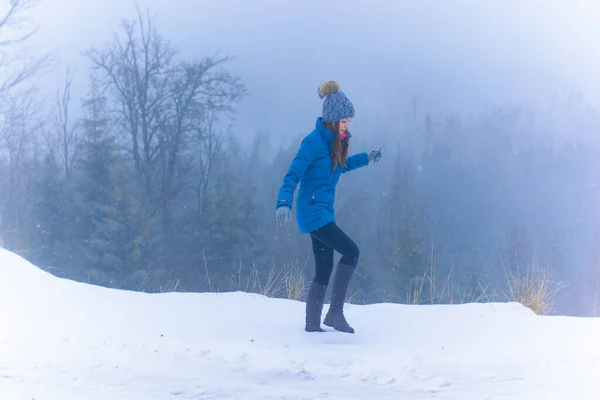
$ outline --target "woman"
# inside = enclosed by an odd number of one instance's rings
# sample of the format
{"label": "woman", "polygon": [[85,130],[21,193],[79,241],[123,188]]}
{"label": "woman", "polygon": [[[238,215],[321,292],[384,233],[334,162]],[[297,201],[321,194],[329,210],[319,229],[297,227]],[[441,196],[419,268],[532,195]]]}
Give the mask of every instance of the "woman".
{"label": "woman", "polygon": [[323,83],[319,88],[319,95],[323,102],[322,116],[317,119],[315,129],[302,140],[300,147],[285,176],[279,192],[276,207],[276,219],[281,226],[290,220],[294,193],[299,183],[296,215],[297,223],[302,234],[310,233],[315,261],[315,275],[308,292],[306,304],[306,323],[305,330],[309,332],[324,332],[320,324],[325,294],[333,270],[334,250],[343,255],[337,266],[332,288],[330,307],[323,323],[341,332],[354,333],[354,329],[347,323],[343,313],[343,308],[349,283],[358,262],[359,250],[355,242],[351,239],[337,226],[334,214],[335,189],[341,174],[357,169],[379,160],[381,156],[381,149],[348,156],[349,143],[351,136],[349,131],[350,121],[354,116],[355,112],[353,105],[342,91],[338,82],[329,80]]}

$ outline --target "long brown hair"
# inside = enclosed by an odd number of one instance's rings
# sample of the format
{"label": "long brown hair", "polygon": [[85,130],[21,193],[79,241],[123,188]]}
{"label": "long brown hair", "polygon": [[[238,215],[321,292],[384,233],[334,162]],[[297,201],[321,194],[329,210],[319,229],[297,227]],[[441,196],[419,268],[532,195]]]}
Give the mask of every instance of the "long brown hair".
{"label": "long brown hair", "polygon": [[340,132],[340,125],[339,121],[330,122],[324,123],[325,128],[326,128],[334,133],[333,145],[331,154],[332,164],[332,171],[336,169],[339,164],[345,167],[348,155],[349,143],[350,137],[350,133],[342,140]]}

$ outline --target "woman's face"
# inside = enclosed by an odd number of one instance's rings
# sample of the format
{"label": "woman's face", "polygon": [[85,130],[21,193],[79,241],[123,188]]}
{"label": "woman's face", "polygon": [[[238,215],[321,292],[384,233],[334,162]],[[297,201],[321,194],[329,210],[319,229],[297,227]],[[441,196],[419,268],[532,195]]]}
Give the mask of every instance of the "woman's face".
{"label": "woman's face", "polygon": [[345,137],[349,130],[350,126],[350,118],[345,118],[340,120],[340,133],[342,137]]}

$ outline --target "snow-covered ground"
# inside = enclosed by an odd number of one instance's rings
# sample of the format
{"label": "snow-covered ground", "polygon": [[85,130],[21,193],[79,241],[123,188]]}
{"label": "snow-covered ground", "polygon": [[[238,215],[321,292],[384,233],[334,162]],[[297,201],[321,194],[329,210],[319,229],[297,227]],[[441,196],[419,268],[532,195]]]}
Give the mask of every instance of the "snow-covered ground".
{"label": "snow-covered ground", "polygon": [[308,334],[303,331],[304,303],[270,298],[244,293],[208,294],[147,294],[107,289],[53,277],[12,253],[0,248],[0,399],[70,400],[229,399],[529,399],[600,399],[600,321],[595,319],[537,316],[518,304],[474,304],[455,306],[411,306],[387,304],[348,307],[346,313],[357,334],[350,335],[332,331]]}

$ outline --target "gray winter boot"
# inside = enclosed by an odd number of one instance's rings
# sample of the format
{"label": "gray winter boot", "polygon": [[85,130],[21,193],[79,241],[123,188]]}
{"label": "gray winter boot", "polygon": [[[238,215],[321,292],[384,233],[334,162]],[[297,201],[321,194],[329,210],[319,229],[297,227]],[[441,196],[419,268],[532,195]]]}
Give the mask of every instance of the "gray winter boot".
{"label": "gray winter boot", "polygon": [[355,269],[351,266],[341,263],[339,263],[337,267],[333,283],[330,307],[323,323],[328,326],[334,328],[335,330],[347,333],[354,333],[354,329],[347,323],[343,313],[343,308],[349,284]]}
{"label": "gray winter boot", "polygon": [[306,323],[305,330],[308,332],[325,332],[321,327],[321,317],[327,285],[323,285],[312,281],[307,295],[306,306]]}

